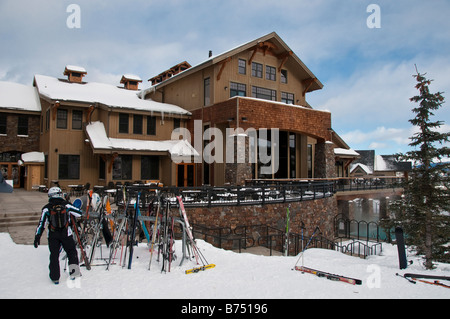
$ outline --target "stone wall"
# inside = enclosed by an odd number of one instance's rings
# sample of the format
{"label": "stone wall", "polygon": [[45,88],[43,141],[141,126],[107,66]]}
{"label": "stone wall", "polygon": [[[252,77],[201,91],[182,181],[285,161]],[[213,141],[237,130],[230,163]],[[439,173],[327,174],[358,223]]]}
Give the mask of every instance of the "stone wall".
{"label": "stone wall", "polygon": [[300,234],[302,221],[306,227],[305,234],[311,234],[318,225],[323,235],[331,240],[334,236],[334,218],[337,214],[337,204],[336,195],[329,198],[298,202],[243,206],[186,208],[186,210],[189,220],[192,224],[203,225],[211,228],[218,227],[229,228],[234,229],[239,226],[248,226],[264,224],[284,231],[286,225],[286,216],[288,204],[290,206],[290,231],[294,233]]}

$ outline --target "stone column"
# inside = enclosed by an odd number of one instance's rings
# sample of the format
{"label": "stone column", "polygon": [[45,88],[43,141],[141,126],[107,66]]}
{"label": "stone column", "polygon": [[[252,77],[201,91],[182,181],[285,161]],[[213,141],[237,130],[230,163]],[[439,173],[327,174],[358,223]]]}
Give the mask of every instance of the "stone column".
{"label": "stone column", "polygon": [[249,137],[244,134],[235,134],[227,137],[226,151],[225,176],[225,183],[229,183],[230,185],[234,185],[241,186],[245,185],[245,179],[252,179],[252,164],[249,158]]}
{"label": "stone column", "polygon": [[314,169],[314,178],[336,178],[335,160],[334,151],[334,143],[326,141],[328,142],[318,142],[315,146]]}

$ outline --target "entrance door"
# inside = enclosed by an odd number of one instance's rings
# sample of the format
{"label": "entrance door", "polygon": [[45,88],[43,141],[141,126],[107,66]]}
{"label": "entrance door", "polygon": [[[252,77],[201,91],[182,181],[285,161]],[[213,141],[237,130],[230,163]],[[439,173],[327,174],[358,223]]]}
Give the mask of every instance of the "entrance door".
{"label": "entrance door", "polygon": [[1,173],[6,180],[13,180],[13,182],[14,188],[18,188],[21,187],[20,177],[21,175],[21,168],[18,164],[8,163],[0,163],[0,165]]}
{"label": "entrance door", "polygon": [[192,164],[178,164],[177,167],[177,187],[191,187],[195,185],[195,164],[190,163]]}

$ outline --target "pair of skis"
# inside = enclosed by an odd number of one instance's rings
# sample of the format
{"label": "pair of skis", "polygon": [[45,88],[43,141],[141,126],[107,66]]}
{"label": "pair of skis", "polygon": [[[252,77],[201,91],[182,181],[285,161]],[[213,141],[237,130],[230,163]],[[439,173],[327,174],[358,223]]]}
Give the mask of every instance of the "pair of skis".
{"label": "pair of skis", "polygon": [[[324,271],[318,270],[303,266],[303,261],[304,253],[307,249],[314,238],[317,234],[317,232],[321,230],[317,226],[309,239],[306,245],[300,254],[294,267],[294,269],[303,273],[308,273],[334,281],[338,281],[354,285],[362,285],[362,280],[341,275],[329,273]],[[302,258],[302,266],[296,266],[299,262]],[[302,228],[302,244],[303,242],[303,226]]]}
{"label": "pair of skis", "polygon": [[174,218],[169,216],[170,210],[170,202],[166,200],[166,207],[161,209],[163,205],[163,200],[160,198],[158,198],[158,206],[152,233],[152,238],[150,242],[150,259],[148,268],[150,271],[155,245],[155,243],[158,247],[158,262],[160,254],[162,255],[162,265],[161,272],[170,272],[171,268],[172,261],[176,259],[174,248],[174,222],[175,222]]}
{"label": "pair of skis", "polygon": [[[419,274],[407,273],[403,275],[396,273],[396,275],[402,277],[407,280],[411,283],[416,284],[416,282],[420,282],[424,283],[438,286],[446,288],[450,288],[450,285],[445,284],[440,281],[443,280],[450,281],[450,277],[448,276],[441,276],[429,275]],[[428,280],[424,280],[427,279],[431,279],[432,281]]]}
{"label": "pair of skis", "polygon": [[310,268],[302,266],[295,266],[295,270],[300,271],[303,273],[308,273],[334,281],[338,281],[354,285],[360,285],[362,284],[362,280],[358,279],[330,273]]}
{"label": "pair of skis", "polygon": [[196,267],[185,271],[186,274],[197,273],[201,271],[205,271],[205,270],[214,268],[216,264],[209,264],[197,246],[194,240],[190,225],[187,216],[181,196],[176,196],[179,204],[180,215],[184,220],[185,224],[186,232],[188,236],[188,240],[197,263],[199,266],[199,260],[202,264],[202,266]]}

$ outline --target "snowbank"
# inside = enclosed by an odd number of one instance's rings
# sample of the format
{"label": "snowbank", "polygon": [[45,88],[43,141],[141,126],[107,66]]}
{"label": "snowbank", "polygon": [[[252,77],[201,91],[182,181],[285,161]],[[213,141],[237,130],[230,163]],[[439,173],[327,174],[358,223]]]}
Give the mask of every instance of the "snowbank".
{"label": "snowbank", "polygon": [[[407,270],[399,271],[396,247],[385,243],[381,256],[373,256],[365,260],[329,250],[319,249],[308,249],[304,255],[304,266],[363,280],[362,286],[333,281],[292,270],[299,257],[284,257],[280,256],[268,257],[244,253],[240,254],[216,248],[199,239],[198,245],[208,262],[216,264],[215,268],[202,272],[188,275],[184,274],[184,270],[197,266],[193,260],[185,260],[181,267],[181,242],[176,242],[176,253],[179,257],[174,262],[170,273],[160,273],[161,266],[154,256],[151,271],[148,270],[149,255],[147,244],[142,243],[134,250],[134,258],[131,270],[124,269],[118,265],[112,265],[108,272],[105,266],[92,267],[90,272],[82,267],[82,277],[73,281],[67,280],[68,274],[63,272],[65,262],[61,261],[61,284],[54,286],[48,277],[48,260],[49,254],[47,246],[40,246],[36,249],[30,245],[16,245],[7,233],[0,233],[0,298],[105,298],[198,299],[283,299],[324,298],[351,299],[382,298],[392,299],[401,298],[438,298],[445,299],[450,297],[450,289],[422,283],[412,284],[403,278],[396,276],[396,273],[423,273],[450,276],[450,264],[439,264],[437,270],[425,271],[417,258]],[[108,250],[103,247],[103,256],[107,256]]]}

